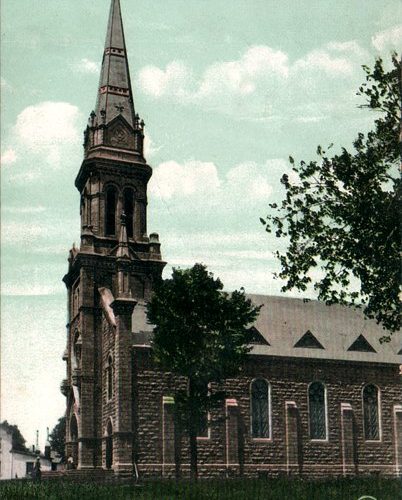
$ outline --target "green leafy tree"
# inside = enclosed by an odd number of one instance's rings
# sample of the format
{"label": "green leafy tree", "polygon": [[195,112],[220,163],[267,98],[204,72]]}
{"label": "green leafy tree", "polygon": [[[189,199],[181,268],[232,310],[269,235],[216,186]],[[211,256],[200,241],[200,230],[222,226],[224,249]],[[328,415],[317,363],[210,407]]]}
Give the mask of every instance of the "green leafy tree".
{"label": "green leafy tree", "polygon": [[222,282],[209,273],[204,265],[196,264],[189,270],[174,269],[171,279],[161,281],[155,286],[154,293],[148,305],[148,319],[155,327],[152,347],[155,360],[163,368],[179,376],[185,377],[188,382],[187,390],[177,390],[175,397],[175,404],[180,424],[188,433],[190,445],[191,475],[193,479],[197,479],[197,431],[204,412],[213,407],[224,397],[222,392],[212,393],[206,389],[209,383],[220,383],[223,379],[234,376],[241,370],[250,348],[251,334],[248,327],[257,317],[260,307],[256,307],[245,297],[244,290],[227,293],[222,291],[223,287]]}
{"label": "green leafy tree", "polygon": [[66,424],[66,417],[64,416],[59,419],[57,423],[49,435],[49,439],[52,450],[54,450],[61,456],[64,462],[65,456],[65,446]]}
{"label": "green leafy tree", "polygon": [[17,425],[13,425],[8,423],[6,419],[0,424],[7,432],[11,433],[12,437],[12,446],[13,450],[20,451],[27,451],[27,449],[26,444],[25,446],[26,441],[22,435]]}
{"label": "green leafy tree", "polygon": [[[287,175],[283,175],[281,181],[285,188],[286,195],[280,205],[270,203],[271,213],[261,221],[268,232],[273,231],[278,238],[285,238],[288,243],[286,253],[276,252],[282,269],[277,276],[286,281],[283,292],[295,288],[304,292],[312,282],[319,299],[331,304],[338,303],[362,307],[366,317],[373,318],[391,333],[400,327],[399,289],[400,285],[400,203],[401,181],[398,171],[398,165],[400,160],[398,138],[400,130],[401,111],[401,66],[395,53],[392,58],[392,69],[386,72],[382,59],[377,59],[373,69],[363,66],[367,78],[357,93],[367,101],[362,107],[367,107],[377,113],[373,129],[366,134],[359,133],[350,150],[343,148],[341,153],[331,157],[319,146],[317,150],[318,160],[308,162],[302,161],[298,164],[290,157],[290,162],[298,180],[293,180]],[[315,269],[319,271],[319,278],[312,278],[310,272]],[[381,340],[390,340],[389,336],[384,336]]]}

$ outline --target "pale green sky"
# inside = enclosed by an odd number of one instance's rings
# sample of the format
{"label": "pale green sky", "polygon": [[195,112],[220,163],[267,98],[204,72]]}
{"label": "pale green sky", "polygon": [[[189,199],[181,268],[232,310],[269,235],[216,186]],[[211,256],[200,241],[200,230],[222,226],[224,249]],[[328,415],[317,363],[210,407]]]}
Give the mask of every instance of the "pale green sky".
{"label": "pale green sky", "polygon": [[[286,169],[289,153],[297,159],[313,160],[317,144],[350,145],[357,132],[368,128],[374,116],[357,108],[360,101],[354,94],[364,76],[360,66],[371,63],[379,53],[387,58],[392,49],[402,48],[402,2],[398,0],[280,0],[121,0],[136,108],[145,121],[148,138],[148,159],[155,172],[149,187],[149,232],[159,231],[168,275],[172,266],[186,266],[202,260],[223,281],[227,289],[245,287],[248,292],[279,294],[280,284],[271,278],[276,265],[272,253],[279,248],[276,239],[266,236],[258,219],[266,214],[269,203],[281,196],[278,180]],[[73,183],[82,159],[82,132],[95,101],[110,0],[1,0],[1,134],[2,300],[1,304],[2,418],[18,424],[27,440],[32,443],[38,427],[43,442],[46,425],[52,427],[63,413],[65,402],[58,385],[66,373],[61,356],[65,347],[65,293],[61,279],[67,268],[67,253],[73,241],[79,242],[79,197]]]}

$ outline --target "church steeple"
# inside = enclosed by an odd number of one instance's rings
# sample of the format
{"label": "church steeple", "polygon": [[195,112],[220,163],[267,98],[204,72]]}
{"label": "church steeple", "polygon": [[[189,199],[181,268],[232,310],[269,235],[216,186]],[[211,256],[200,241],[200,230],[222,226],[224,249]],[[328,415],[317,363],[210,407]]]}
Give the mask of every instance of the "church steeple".
{"label": "church steeple", "polygon": [[[153,172],[143,156],[143,124],[135,114],[119,0],[112,0],[95,110],[91,114],[85,131],[84,156],[75,184],[80,193],[81,233],[80,247],[70,250],[68,271],[64,278],[68,293],[68,339],[65,359],[67,363],[67,377],[62,385],[63,394],[67,397],[66,441],[67,455],[71,455],[78,469],[113,468],[116,473],[123,471],[131,476],[133,468],[132,377],[134,333],[141,331],[143,320],[133,319],[133,311],[136,303],[142,311],[152,292],[153,284],[160,280],[165,263],[162,259],[158,234],[147,235],[147,184]],[[105,450],[103,436],[108,436]]]}
{"label": "church steeple", "polygon": [[84,146],[86,154],[90,156],[90,150],[95,147],[104,146],[134,151],[142,157],[143,151],[144,123],[135,112],[134,103],[124,33],[120,4],[120,0],[111,0],[111,4],[97,97],[96,108],[91,114],[85,136]]}
{"label": "church steeple", "polygon": [[102,112],[105,112],[105,124],[110,123],[114,118],[120,114],[125,118],[129,125],[134,128],[135,124],[135,115],[134,106],[124,33],[119,0],[112,0],[110,11],[107,31],[99,85],[97,103],[95,113],[99,118]]}

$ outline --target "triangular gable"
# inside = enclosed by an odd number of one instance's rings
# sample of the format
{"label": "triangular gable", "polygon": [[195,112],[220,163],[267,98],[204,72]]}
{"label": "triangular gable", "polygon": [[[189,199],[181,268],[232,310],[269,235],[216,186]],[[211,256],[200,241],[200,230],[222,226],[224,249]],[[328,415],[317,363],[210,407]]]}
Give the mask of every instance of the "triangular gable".
{"label": "triangular gable", "polygon": [[120,114],[116,116],[108,123],[108,129],[112,129],[119,124],[120,124],[125,128],[126,128],[128,132],[133,133],[134,133],[134,129],[133,128],[127,120],[122,114]]}
{"label": "triangular gable", "polygon": [[270,346],[270,344],[263,336],[258,329],[253,326],[248,330],[250,331],[252,335],[250,343],[253,344],[263,345],[267,345]]}
{"label": "triangular gable", "polygon": [[375,353],[376,351],[363,335],[359,335],[357,338],[351,345],[347,350],[349,351],[368,352],[373,352]]}
{"label": "triangular gable", "polygon": [[321,349],[325,349],[322,345],[317,339],[311,332],[310,330],[306,330],[308,331],[298,340],[294,346],[296,348],[304,348]]}

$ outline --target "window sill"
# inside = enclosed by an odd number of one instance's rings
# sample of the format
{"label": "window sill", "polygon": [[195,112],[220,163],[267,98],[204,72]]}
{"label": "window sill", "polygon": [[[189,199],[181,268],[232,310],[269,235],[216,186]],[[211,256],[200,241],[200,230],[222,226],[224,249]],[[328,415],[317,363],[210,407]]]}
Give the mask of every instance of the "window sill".
{"label": "window sill", "polygon": [[253,437],[251,438],[252,442],[256,442],[259,443],[257,442],[264,443],[273,442],[273,440],[270,436],[270,438],[255,438]]}
{"label": "window sill", "polygon": [[321,444],[329,443],[329,439],[327,438],[325,439],[310,439],[310,442],[313,443],[323,443]]}

